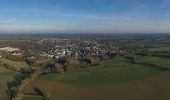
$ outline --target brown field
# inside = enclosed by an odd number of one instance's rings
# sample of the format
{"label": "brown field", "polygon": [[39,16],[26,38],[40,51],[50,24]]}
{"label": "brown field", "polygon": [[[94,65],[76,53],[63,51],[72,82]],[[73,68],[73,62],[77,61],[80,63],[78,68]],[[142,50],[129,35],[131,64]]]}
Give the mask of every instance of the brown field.
{"label": "brown field", "polygon": [[112,84],[100,85],[78,85],[80,86],[68,84],[56,82],[54,81],[46,81],[40,78],[39,78],[31,84],[29,85],[31,86],[27,86],[24,91],[27,91],[27,93],[33,92],[33,89],[31,89],[35,86],[41,88],[45,94],[46,93],[52,100],[170,100],[170,94],[169,96],[170,90],[170,72],[166,72],[159,75],[147,78],[142,80],[138,80],[126,82]]}
{"label": "brown field", "polygon": [[0,100],[6,100],[6,92],[4,88],[0,86]]}

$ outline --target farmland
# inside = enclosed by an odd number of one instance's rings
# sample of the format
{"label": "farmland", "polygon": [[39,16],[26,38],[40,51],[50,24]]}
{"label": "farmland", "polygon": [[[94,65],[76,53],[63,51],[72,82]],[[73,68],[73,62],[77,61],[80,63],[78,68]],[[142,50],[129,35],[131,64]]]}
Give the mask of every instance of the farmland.
{"label": "farmland", "polygon": [[[142,97],[141,100],[147,98],[151,98],[153,94],[152,93],[153,91],[157,93],[158,92],[159,94],[159,90],[155,91],[154,90],[155,87],[151,85],[156,83],[152,82],[152,80],[161,79],[160,77],[163,77],[169,74],[170,74],[169,72],[164,72],[154,69],[149,66],[145,66],[137,64],[134,64],[131,60],[124,58],[125,57],[121,58],[118,57],[117,59],[104,61],[100,66],[95,67],[95,69],[90,69],[82,71],[66,73],[62,75],[55,74],[51,74],[43,75],[41,76],[24,89],[23,93],[35,93],[33,89],[34,87],[38,87],[39,88],[52,99],[56,100],[56,98],[60,99],[61,100],[79,100],[81,97],[81,100],[104,100],[102,99],[108,100],[113,99],[122,100],[126,98],[130,99],[135,100],[135,98]],[[160,89],[164,88],[164,84],[159,84],[158,82]],[[170,80],[162,80],[169,82]],[[136,92],[136,91],[140,91],[141,92]],[[124,95],[123,97],[120,95]],[[156,99],[154,100],[158,100],[160,99]],[[168,97],[168,94],[167,96],[164,97]],[[150,99],[145,99],[148,100]]]}
{"label": "farmland", "polygon": [[5,65],[10,66],[16,69],[16,70],[20,70],[18,69],[28,67],[30,66],[24,62],[17,61],[19,62],[15,61],[14,61],[6,59],[2,58],[4,59],[0,59],[0,62]]}
{"label": "farmland", "polygon": [[149,51],[154,52],[170,52],[170,47],[162,47],[158,48],[150,48]]}
{"label": "farmland", "polygon": [[[119,100],[125,100],[123,99],[132,100],[155,100],[159,100],[163,99],[164,100],[168,100],[169,98],[169,94],[170,90],[169,86],[170,82],[169,77],[170,73],[168,72],[166,73],[147,78],[146,79],[138,80],[131,81],[118,83],[113,84],[97,85],[83,85],[79,86],[75,85],[62,83],[58,82],[45,81],[41,79],[37,79],[37,81],[32,83],[35,86],[42,88],[45,92],[45,93],[50,94],[51,99],[57,100],[55,99],[66,100],[80,100],[78,99],[85,100],[110,100],[114,99]],[[32,91],[30,90],[28,89],[28,91]]]}
{"label": "farmland", "polygon": [[79,85],[88,84],[110,84],[114,83],[127,81],[132,80],[140,79],[151,76],[155,74],[157,74],[161,72],[156,70],[155,70],[151,68],[148,66],[142,66],[137,64],[133,64],[132,62],[127,59],[122,58],[118,58],[118,59],[106,61],[102,64],[96,68],[94,69],[90,69],[86,71],[82,71],[78,72],[67,73],[63,75],[59,75],[57,76],[53,74],[49,74],[42,78],[48,81],[52,80],[57,82],[61,82],[71,84],[81,84]]}
{"label": "farmland", "polygon": [[0,85],[0,99],[2,100],[6,100],[7,98],[6,94],[6,90],[2,87]]}
{"label": "farmland", "polygon": [[[123,38],[119,36],[105,39],[99,39],[93,36],[91,37],[86,37],[78,36],[84,40],[75,39],[77,37],[68,37],[62,36],[62,39],[58,38],[54,39],[43,37],[34,39],[25,37],[20,40],[13,38],[15,42],[12,42],[12,40],[3,40],[0,45],[3,48],[5,44],[12,48],[13,47],[17,48],[21,51],[8,52],[10,51],[0,51],[0,80],[8,90],[8,94],[4,87],[1,86],[0,97],[6,100],[6,97],[9,96],[9,91],[13,91],[12,100],[58,100],[125,100],[123,99],[132,100],[169,100],[169,94],[170,90],[169,86],[170,82],[170,64],[169,60],[170,54],[169,47],[170,47],[168,43],[170,43],[169,39],[157,40],[143,36],[131,36]],[[65,49],[66,47],[61,45],[65,45],[68,41],[72,46],[68,47],[69,50]],[[58,58],[58,55],[63,56]],[[20,55],[14,55],[16,54],[22,54]]]}
{"label": "farmland", "polygon": [[170,68],[170,62],[169,58],[159,57],[145,56],[137,56],[135,57],[139,60],[138,61],[142,62],[151,63],[157,64],[163,67]]}

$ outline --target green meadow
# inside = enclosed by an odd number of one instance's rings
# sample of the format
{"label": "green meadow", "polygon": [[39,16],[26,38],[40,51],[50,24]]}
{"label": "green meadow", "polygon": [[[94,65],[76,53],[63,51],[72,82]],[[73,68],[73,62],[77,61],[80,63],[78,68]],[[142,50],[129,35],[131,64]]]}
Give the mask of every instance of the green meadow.
{"label": "green meadow", "polygon": [[[134,63],[131,59],[129,59],[122,57],[115,58],[117,59],[104,61],[98,66],[93,67],[95,68],[91,68],[83,70],[78,70],[74,72],[69,72],[59,75],[61,74],[52,73],[40,76],[40,77],[26,87],[23,92],[26,93],[34,93],[36,92],[32,89],[35,87],[41,88],[43,92],[47,95],[53,100],[81,100],[115,100],[113,99],[120,100],[137,100],[137,98],[140,97],[138,100],[152,100],[151,98],[153,94],[159,93],[159,89],[154,92],[153,92],[156,87],[156,85],[151,86],[153,80],[155,81],[156,79],[161,80],[165,73],[170,74],[169,72],[162,71],[158,70],[146,65],[142,65]],[[164,83],[160,84],[159,83],[160,89],[164,87]],[[30,97],[27,98],[27,94],[23,100],[29,100]],[[169,96],[165,92],[165,97]],[[169,78],[168,80],[162,80],[170,82]],[[156,98],[155,98],[154,100],[160,100]],[[164,76],[168,77],[167,75]]]}
{"label": "green meadow", "polygon": [[115,60],[111,60],[103,62],[101,65],[96,67],[97,68],[87,70],[85,71],[79,71],[70,73],[66,73],[62,75],[50,74],[48,74],[42,77],[43,80],[50,81],[60,82],[70,84],[77,84],[82,85],[89,84],[87,85],[94,84],[111,84],[115,83],[128,81],[133,80],[137,80],[141,79],[157,74],[159,74],[161,71],[150,68],[150,66],[145,66],[137,64],[131,63],[133,62],[128,59],[123,58],[119,58]]}
{"label": "green meadow", "polygon": [[157,48],[151,48],[147,51],[156,52],[170,52],[170,47],[161,47]]}

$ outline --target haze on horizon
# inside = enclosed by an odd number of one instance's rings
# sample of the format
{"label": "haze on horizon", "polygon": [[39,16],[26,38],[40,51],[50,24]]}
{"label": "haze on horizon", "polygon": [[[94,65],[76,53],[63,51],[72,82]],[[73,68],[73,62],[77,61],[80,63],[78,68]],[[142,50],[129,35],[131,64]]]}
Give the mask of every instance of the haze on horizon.
{"label": "haze on horizon", "polygon": [[0,33],[57,33],[61,32],[80,33],[170,33],[170,1],[168,0],[0,0]]}

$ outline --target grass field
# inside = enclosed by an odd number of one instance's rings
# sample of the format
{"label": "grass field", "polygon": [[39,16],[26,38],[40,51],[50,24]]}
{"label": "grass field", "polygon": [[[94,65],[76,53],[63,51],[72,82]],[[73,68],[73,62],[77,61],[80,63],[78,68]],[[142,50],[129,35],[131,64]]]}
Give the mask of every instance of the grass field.
{"label": "grass field", "polygon": [[[10,70],[4,67],[3,64],[7,64],[16,68],[19,69],[23,67],[28,67],[26,63],[18,62],[13,61],[1,58],[0,61],[1,61],[0,64],[1,62],[0,69],[0,82],[1,82],[5,85],[8,83],[6,82],[13,80],[14,76],[18,73],[17,72]],[[0,100],[6,100],[6,90],[4,88],[0,87]]]}
{"label": "grass field", "polygon": [[[15,72],[9,70],[4,68],[5,67],[0,66],[0,80],[5,86],[7,82],[8,81],[12,80],[14,75],[15,75]],[[0,100],[6,100],[6,91],[0,84]]]}
{"label": "grass field", "polygon": [[[56,73],[44,75],[40,77],[33,82],[25,88],[23,92],[26,93],[34,93],[33,87],[37,87],[43,90],[44,93],[49,95],[52,100],[116,100],[145,100],[143,99],[150,100],[161,100],[159,99],[152,99],[155,92],[156,93],[160,93],[158,89],[157,91],[157,86],[159,87],[156,82],[156,78],[162,77],[161,74],[165,73],[169,75],[170,75],[170,73],[157,70],[153,69],[149,66],[144,66],[136,64],[134,64],[130,59],[120,58],[116,58],[118,59],[105,61],[99,66],[97,66],[93,69],[92,69],[81,71],[66,73],[62,75],[54,74]],[[163,88],[164,84],[159,83],[160,85],[160,89]],[[162,80],[164,81],[168,81],[170,84],[170,79],[166,80]],[[167,92],[163,95],[169,96]],[[24,100],[28,100],[30,99],[24,98]],[[152,80],[154,80],[155,83],[152,83]],[[169,93],[170,89],[167,90]],[[162,99],[165,100],[169,100],[167,99]],[[164,96],[159,96],[162,97]]]}
{"label": "grass field", "polygon": [[36,96],[26,96],[21,100],[42,100],[42,97]]}
{"label": "grass field", "polygon": [[[57,82],[52,81],[48,82],[44,80],[41,79],[41,78],[31,84],[34,86],[36,86],[41,88],[44,89],[45,93],[51,94],[50,95],[51,99],[54,100],[169,100],[170,98],[169,91],[170,93],[170,86],[169,88],[170,80],[170,74],[169,72],[165,72],[165,73],[151,77],[141,80],[137,80],[119,83],[112,84],[98,85],[97,84],[93,85],[87,85],[77,86],[70,84],[68,84]],[[26,90],[28,91],[32,91],[29,85]]]}
{"label": "grass field", "polygon": [[151,48],[147,51],[156,52],[170,52],[170,47],[162,47],[158,48]]}
{"label": "grass field", "polygon": [[145,62],[150,63],[157,64],[161,66],[166,68],[170,68],[170,59],[161,57],[157,57],[147,56],[136,56],[137,60],[141,62]]}
{"label": "grass field", "polygon": [[43,77],[42,78],[47,81],[53,81],[66,83],[71,84],[81,85],[82,84],[110,84],[114,83],[127,81],[131,80],[142,79],[146,77],[148,77],[159,73],[162,72],[151,68],[148,66],[143,66],[138,64],[134,64],[131,60],[122,58],[120,58],[113,60],[109,60],[104,62],[99,66],[98,66],[94,69],[92,69],[84,71],[68,73],[66,73],[62,75],[49,74]]}
{"label": "grass field", "polygon": [[12,80],[14,75],[16,75],[16,72],[9,70],[1,66],[0,67],[0,81],[4,83],[5,84],[7,83],[5,82]]}
{"label": "grass field", "polygon": [[7,64],[14,67],[18,69],[26,67],[30,66],[29,65],[25,63],[27,62],[18,62],[10,60],[3,58],[1,58],[0,61],[5,64]]}

